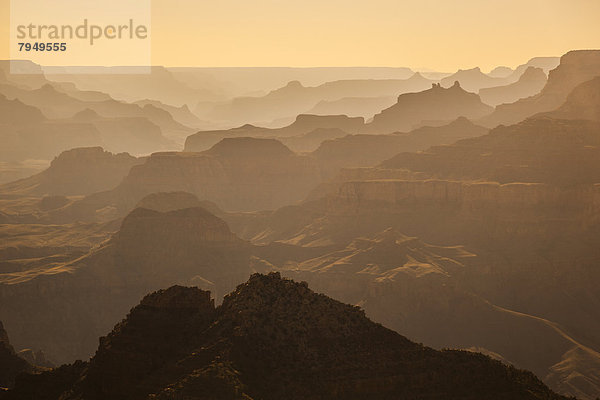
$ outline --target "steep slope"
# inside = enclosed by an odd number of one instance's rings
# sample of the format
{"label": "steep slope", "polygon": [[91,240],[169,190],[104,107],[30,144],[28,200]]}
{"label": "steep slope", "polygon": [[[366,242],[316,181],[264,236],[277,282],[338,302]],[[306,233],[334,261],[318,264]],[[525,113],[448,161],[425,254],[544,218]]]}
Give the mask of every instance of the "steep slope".
{"label": "steep slope", "polygon": [[417,93],[411,93],[400,95],[396,104],[374,116],[373,121],[367,125],[368,132],[389,133],[399,131],[408,131],[424,125],[444,125],[462,116],[471,119],[482,117],[494,111],[491,107],[482,103],[478,95],[464,91],[456,81],[453,86],[446,89],[435,83],[431,89]]}
{"label": "steep slope", "polygon": [[[279,274],[257,275],[225,298],[223,304],[215,309],[208,293],[193,288],[173,287],[148,295],[101,343],[88,368],[72,379],[61,399],[138,398],[173,399],[177,398],[280,399],[326,398],[331,399],[445,398],[450,399],[560,399],[529,372],[517,370],[481,355],[455,351],[439,352],[411,342],[398,334],[368,320],[361,310],[310,291],[306,285],[281,279]],[[36,393],[44,399],[58,398],[60,393],[47,397],[47,387],[56,387],[57,372],[24,379],[6,398],[17,399]]]}
{"label": "steep slope", "polygon": [[539,68],[529,67],[521,76],[518,81],[505,86],[481,89],[479,95],[483,102],[492,106],[496,106],[500,104],[512,103],[520,99],[536,95],[543,89],[547,81],[546,74]]}
{"label": "steep slope", "polygon": [[26,372],[34,372],[35,368],[26,361],[18,356],[9,342],[8,335],[3,326],[2,322],[0,320],[0,399],[2,395],[3,388],[12,387],[14,384],[15,378],[18,374]]}
{"label": "steep slope", "polygon": [[498,106],[494,113],[482,119],[479,123],[490,127],[494,127],[500,124],[514,124],[538,113],[551,111],[561,106],[575,87],[600,75],[600,50],[578,50],[569,52],[561,57],[560,65],[549,73],[548,81],[540,93],[532,97],[520,100],[514,103]]}
{"label": "steep slope", "polygon": [[85,195],[110,189],[118,185],[123,178],[127,175],[132,166],[140,164],[144,160],[133,157],[126,153],[115,154],[105,151],[99,147],[73,149],[63,152],[52,161],[49,168],[34,176],[0,186],[0,193],[14,195],[27,196],[60,195],[66,196],[77,195]]}

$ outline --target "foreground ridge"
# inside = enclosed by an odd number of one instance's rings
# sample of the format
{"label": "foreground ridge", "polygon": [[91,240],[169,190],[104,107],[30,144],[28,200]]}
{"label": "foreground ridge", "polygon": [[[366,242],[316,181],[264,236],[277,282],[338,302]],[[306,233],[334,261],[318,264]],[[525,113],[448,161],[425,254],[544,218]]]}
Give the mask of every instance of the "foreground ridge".
{"label": "foreground ridge", "polygon": [[256,274],[225,297],[221,306],[215,308],[209,292],[194,288],[176,286],[147,295],[110,334],[102,338],[95,356],[88,362],[79,362],[37,375],[22,375],[17,380],[16,387],[5,395],[4,399],[281,399],[561,399],[531,373],[510,367],[481,354],[450,350],[438,351],[410,341],[404,337],[367,319],[360,308],[344,304],[310,290],[307,284],[281,278],[279,272],[266,275]]}

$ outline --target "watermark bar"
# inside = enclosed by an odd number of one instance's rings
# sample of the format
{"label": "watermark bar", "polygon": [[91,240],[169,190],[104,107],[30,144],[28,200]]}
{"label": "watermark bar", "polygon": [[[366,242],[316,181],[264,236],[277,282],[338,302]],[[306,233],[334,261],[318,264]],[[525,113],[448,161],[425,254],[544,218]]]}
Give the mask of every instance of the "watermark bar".
{"label": "watermark bar", "polygon": [[45,0],[10,0],[10,40],[11,74],[30,74],[44,71],[56,74],[91,74],[108,73],[129,74],[150,73],[151,59],[151,0],[141,0],[60,0],[49,2]]}

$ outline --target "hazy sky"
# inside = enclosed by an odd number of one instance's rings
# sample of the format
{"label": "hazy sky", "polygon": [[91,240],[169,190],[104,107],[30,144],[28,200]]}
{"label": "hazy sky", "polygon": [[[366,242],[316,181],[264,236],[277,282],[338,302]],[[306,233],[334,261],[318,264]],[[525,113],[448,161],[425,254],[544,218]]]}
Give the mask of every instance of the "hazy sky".
{"label": "hazy sky", "polygon": [[[212,66],[398,66],[425,67],[446,71],[479,66],[486,71],[498,65],[516,66],[534,56],[561,55],[571,49],[600,48],[600,0],[421,0],[417,1],[383,0],[153,0],[152,19],[152,59],[154,64],[173,66],[183,65]],[[0,32],[3,38],[0,49],[3,58],[8,58],[8,0],[0,0],[2,7]]]}

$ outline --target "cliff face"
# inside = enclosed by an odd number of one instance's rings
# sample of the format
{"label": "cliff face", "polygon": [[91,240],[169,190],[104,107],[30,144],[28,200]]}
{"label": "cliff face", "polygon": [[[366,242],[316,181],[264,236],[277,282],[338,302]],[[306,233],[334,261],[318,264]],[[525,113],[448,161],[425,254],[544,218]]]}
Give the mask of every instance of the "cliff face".
{"label": "cliff face", "polygon": [[61,195],[65,196],[78,195],[85,195],[114,188],[128,173],[132,166],[139,164],[144,161],[125,153],[115,154],[105,151],[99,147],[77,148],[63,152],[53,160],[49,168],[34,176],[0,186],[0,192],[4,194],[31,195],[41,196],[46,195]]}
{"label": "cliff face", "polygon": [[423,125],[444,125],[462,116],[471,119],[480,118],[492,112],[493,108],[482,103],[477,94],[465,92],[456,81],[453,86],[447,89],[435,84],[431,89],[417,93],[408,93],[399,96],[396,104],[374,116],[373,121],[365,128],[371,132],[388,133],[400,131],[408,131]]}
{"label": "cliff face", "polygon": [[[309,398],[348,399],[371,399],[415,397],[434,398],[442,395],[446,398],[533,399],[560,399],[530,373],[509,367],[481,355],[455,351],[436,351],[411,342],[398,334],[368,320],[362,311],[310,291],[306,285],[283,279],[278,274],[256,275],[226,297],[222,305],[214,310],[207,293],[196,289],[175,287],[149,295],[105,338],[101,339],[98,350],[86,368],[70,384],[62,394],[62,399],[139,398],[174,399],[179,398],[268,399],[304,399]],[[46,387],[56,385],[55,371],[25,380],[7,395],[7,399],[19,399],[33,392],[43,393]]]}
{"label": "cliff face", "polygon": [[479,95],[484,103],[492,106],[496,106],[502,104],[512,103],[520,99],[536,95],[543,89],[547,81],[547,76],[541,68],[530,67],[526,69],[517,82],[504,86],[482,89],[479,91]]}
{"label": "cliff face", "polygon": [[562,105],[575,87],[600,75],[600,50],[580,50],[569,52],[561,57],[560,65],[550,72],[547,83],[539,94],[532,97],[520,100],[514,103],[499,106],[493,114],[478,121],[485,126],[494,127],[500,124],[513,124],[538,113],[551,111]]}

